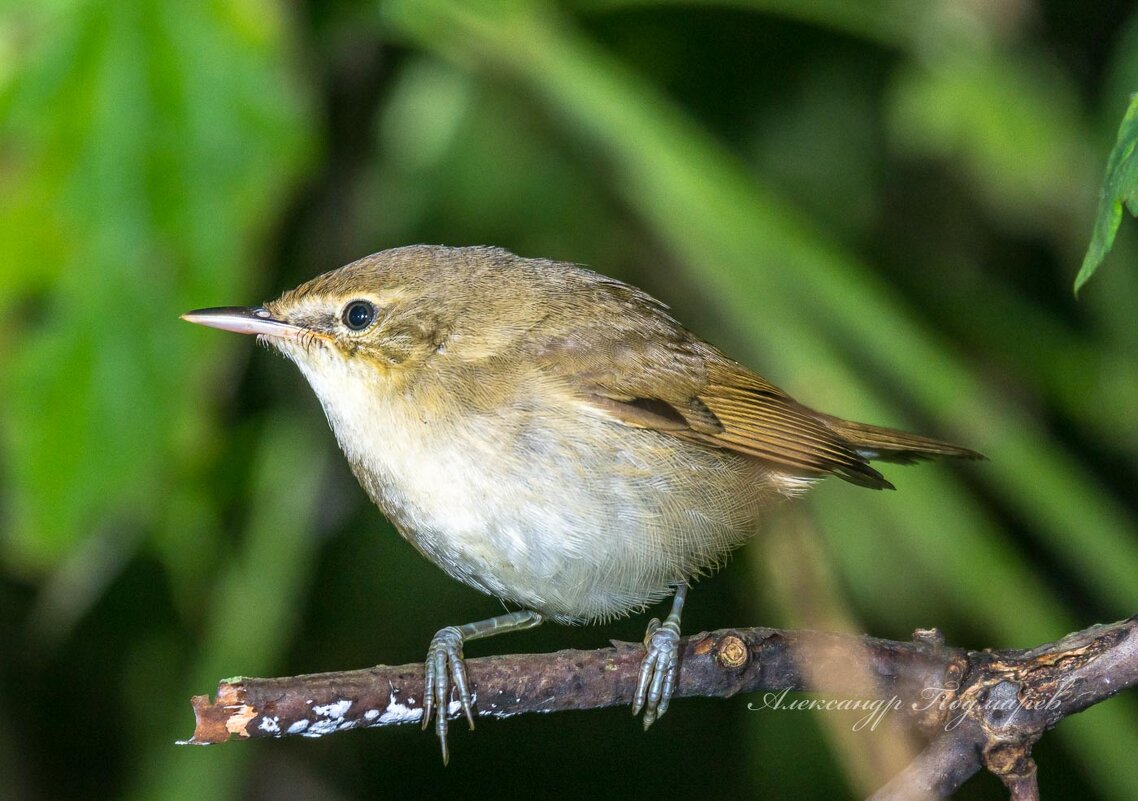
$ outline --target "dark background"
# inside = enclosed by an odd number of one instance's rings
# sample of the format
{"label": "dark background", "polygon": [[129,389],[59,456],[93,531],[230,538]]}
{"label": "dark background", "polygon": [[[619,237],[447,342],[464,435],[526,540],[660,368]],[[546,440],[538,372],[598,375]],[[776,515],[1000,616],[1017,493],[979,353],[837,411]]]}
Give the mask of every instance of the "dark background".
{"label": "dark background", "polygon": [[[0,731],[0,798],[255,798],[664,796],[860,797],[889,775],[904,744],[891,729],[859,733],[838,713],[747,710],[747,700],[680,700],[647,735],[625,710],[523,717],[453,730],[451,766],[442,769],[434,736],[405,728],[197,749],[173,747],[193,730],[188,700],[230,675],[279,675],[419,661],[435,629],[496,614],[499,604],[449,580],[395,535],[352,480],[309,390],[293,367],[241,338],[180,324],[177,314],[200,306],[252,304],[369,252],[413,242],[503,245],[523,255],[573,260],[645,287],[692,327],[809,404],[843,416],[911,428],[982,449],[990,463],[886,468],[899,492],[875,494],[833,481],[769,525],[718,577],[695,586],[685,612],[685,631],[759,624],[845,629],[898,639],[933,624],[964,647],[1028,647],[1138,610],[1138,340],[1134,226],[1127,220],[1112,256],[1077,301],[1071,292],[1127,94],[1138,87],[1138,18],[1129,2],[846,2],[584,0],[562,6],[533,2],[275,3],[265,0],[204,4],[67,1],[0,4]],[[1138,798],[1138,713],[1129,693],[1064,723],[1035,749],[1047,796]],[[553,626],[468,647],[468,655],[603,645],[642,637],[647,616],[587,629]],[[978,776],[960,798],[1005,797],[995,778]]]}

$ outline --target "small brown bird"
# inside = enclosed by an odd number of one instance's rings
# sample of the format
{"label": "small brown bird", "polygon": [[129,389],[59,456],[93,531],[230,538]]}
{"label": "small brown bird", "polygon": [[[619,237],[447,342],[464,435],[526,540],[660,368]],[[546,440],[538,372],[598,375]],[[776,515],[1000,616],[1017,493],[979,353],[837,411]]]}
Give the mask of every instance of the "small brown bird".
{"label": "small brown bird", "polygon": [[674,592],[671,614],[649,624],[633,710],[648,727],[668,706],[677,675],[680,616],[690,580],[712,571],[753,532],[764,509],[778,499],[799,494],[829,474],[874,490],[893,487],[869,461],[909,462],[931,456],[979,458],[979,453],[939,441],[814,412],[684,328],[668,314],[666,306],[638,289],[571,264],[518,257],[502,249],[413,246],[381,252],[318,277],[259,308],[213,308],[182,315],[191,322],[255,336],[295,362],[316,392],[341,448],[364,490],[411,544],[453,577],[522,610],[437,632],[429,647],[425,669],[424,728],[434,709],[445,762],[450,682],[472,728],[472,702],[461,654],[464,641],[538,625],[548,618],[564,624],[603,621],[638,611]]}

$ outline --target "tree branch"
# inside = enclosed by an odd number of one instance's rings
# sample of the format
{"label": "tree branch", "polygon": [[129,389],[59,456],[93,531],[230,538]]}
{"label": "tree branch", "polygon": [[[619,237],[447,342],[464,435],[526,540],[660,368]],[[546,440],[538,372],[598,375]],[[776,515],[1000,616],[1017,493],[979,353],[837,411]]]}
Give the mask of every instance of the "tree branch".
{"label": "tree branch", "polygon": [[[686,639],[676,696],[729,697],[739,693],[767,692],[749,705],[756,710],[786,703],[781,692],[807,690],[833,697],[858,693],[835,704],[836,708],[865,710],[867,720],[896,710],[931,740],[924,752],[873,797],[874,801],[948,796],[983,766],[1001,778],[1016,801],[1038,798],[1035,764],[1030,754],[1035,741],[1061,720],[1138,683],[1138,616],[1113,624],[1095,626],[1033,649],[1010,651],[969,651],[945,646],[937,630],[917,630],[912,643],[819,632],[754,628],[703,633]],[[422,718],[422,664],[269,679],[239,678],[220,682],[216,701],[198,695],[192,701],[198,725],[188,745],[294,734],[313,737],[348,729],[418,722]],[[616,642],[612,648],[470,659],[466,664],[479,716],[507,717],[523,713],[589,709],[630,704],[643,651],[642,646]],[[877,685],[877,697],[865,698],[862,691],[867,673]],[[452,701],[449,714],[459,714],[457,701]]]}

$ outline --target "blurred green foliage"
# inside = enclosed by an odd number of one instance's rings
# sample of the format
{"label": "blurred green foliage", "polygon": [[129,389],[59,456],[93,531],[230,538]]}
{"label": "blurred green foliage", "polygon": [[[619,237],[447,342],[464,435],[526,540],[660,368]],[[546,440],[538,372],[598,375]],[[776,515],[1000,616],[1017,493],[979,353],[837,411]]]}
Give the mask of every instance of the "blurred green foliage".
{"label": "blurred green foliage", "polygon": [[[639,284],[671,304],[680,318],[808,403],[839,414],[935,433],[985,451],[990,463],[890,469],[897,494],[824,485],[810,501],[831,583],[861,630],[902,639],[917,626],[940,625],[954,644],[1025,647],[1138,608],[1138,355],[1136,237],[1117,220],[1133,192],[1134,112],[1122,117],[1138,81],[1138,15],[1126,4],[919,2],[584,0],[567,4],[450,0],[165,3],[155,0],[0,2],[0,638],[0,774],[13,797],[345,797],[484,789],[492,796],[705,792],[706,782],[768,797],[842,797],[855,787],[811,716],[746,713],[744,702],[685,701],[646,737],[622,711],[493,723],[457,740],[445,773],[430,737],[403,730],[203,749],[174,748],[192,729],[187,699],[227,675],[307,672],[417,660],[437,627],[493,614],[495,603],[449,581],[396,537],[355,487],[299,374],[246,341],[184,326],[176,315],[194,306],[253,303],[368,252],[415,241],[502,244],[521,254],[575,260]],[[1122,768],[1138,745],[1135,699],[1123,696],[1064,723],[1038,747],[1043,787],[1103,799],[1138,798],[1138,779]],[[745,558],[692,594],[687,630],[779,622],[787,605]],[[600,646],[609,637],[640,639],[640,618],[599,630],[550,627],[470,653]],[[1076,304],[1069,291],[1092,228],[1096,233],[1082,275],[1114,250]],[[996,782],[975,779],[963,797],[1002,797]],[[1103,212],[1092,226],[1104,170]]]}

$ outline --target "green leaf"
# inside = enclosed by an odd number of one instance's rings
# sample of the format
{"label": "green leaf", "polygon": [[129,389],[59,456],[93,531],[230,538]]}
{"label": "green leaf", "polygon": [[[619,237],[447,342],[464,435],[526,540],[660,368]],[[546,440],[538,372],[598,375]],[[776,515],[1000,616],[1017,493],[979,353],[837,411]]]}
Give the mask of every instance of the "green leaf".
{"label": "green leaf", "polygon": [[131,530],[150,530],[164,518],[164,506],[181,476],[206,457],[198,436],[208,415],[209,369],[223,343],[203,338],[176,318],[189,307],[246,299],[258,238],[303,161],[304,110],[287,67],[290,51],[284,18],[259,2],[193,4],[185,7],[145,0],[131,3],[62,3],[49,21],[30,25],[31,35],[11,59],[9,80],[0,85],[0,147],[6,180],[0,186],[0,251],[12,257],[0,265],[0,309],[14,310],[0,354],[0,389],[6,401],[0,424],[0,451],[9,479],[3,490],[4,554],[29,574],[57,567],[76,544],[101,529],[119,532],[112,539],[124,549],[141,540]]}
{"label": "green leaf", "polygon": [[1120,126],[1116,144],[1109,157],[1104,185],[1102,189],[1092,237],[1079,272],[1075,280],[1074,287],[1076,294],[1096,271],[1112,247],[1122,216],[1122,208],[1124,203],[1131,214],[1138,217],[1138,93],[1131,96],[1129,107]]}

